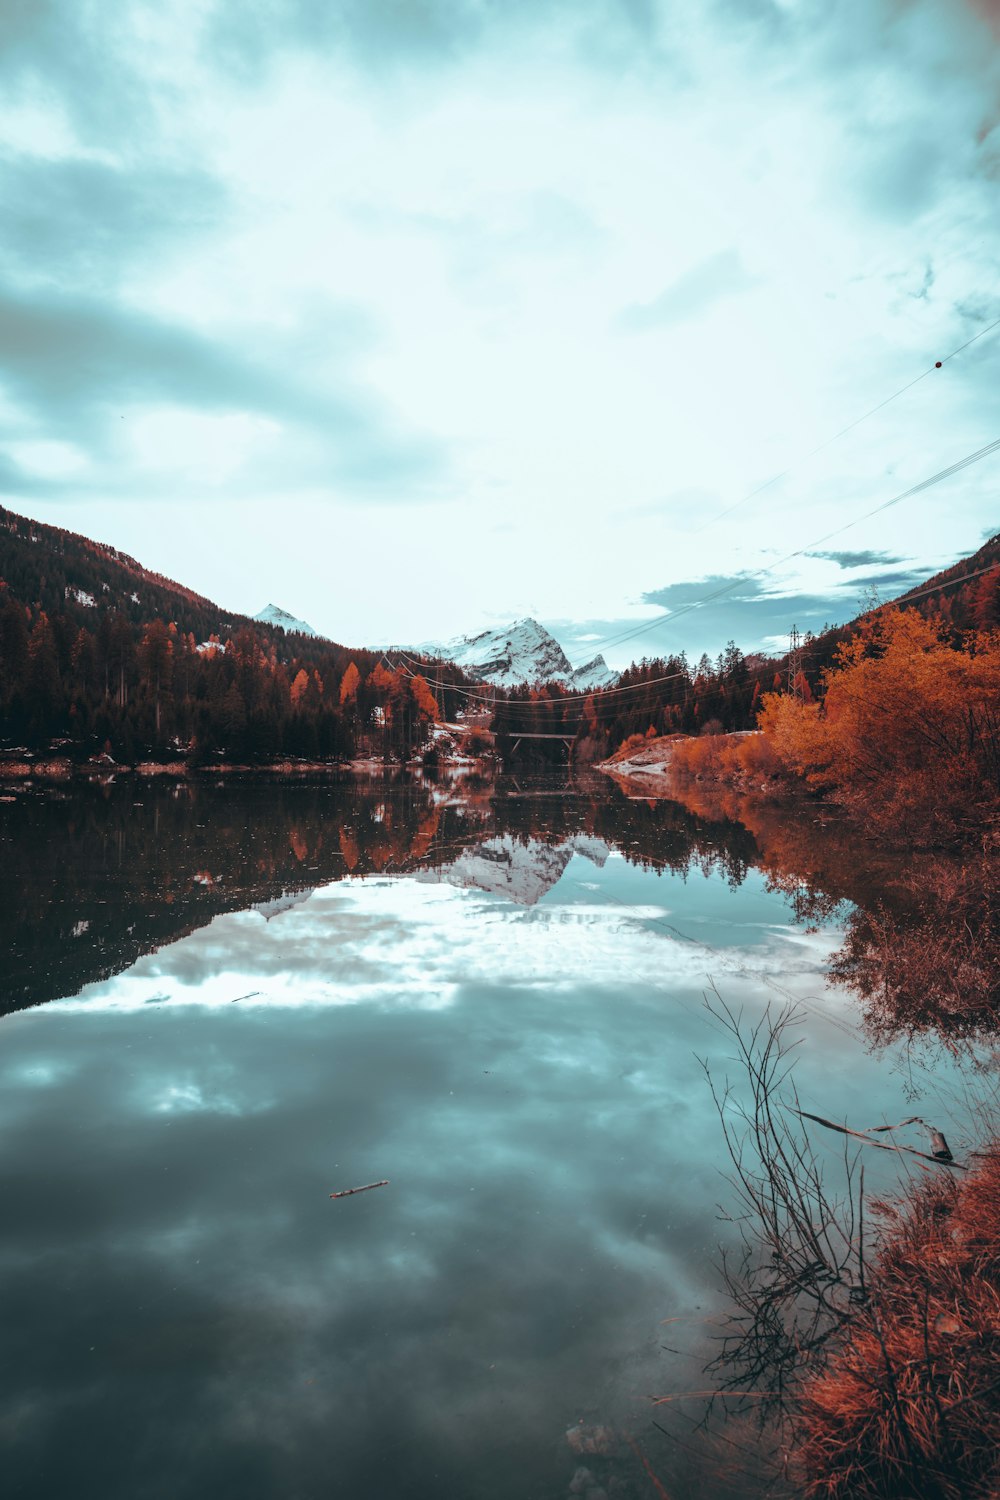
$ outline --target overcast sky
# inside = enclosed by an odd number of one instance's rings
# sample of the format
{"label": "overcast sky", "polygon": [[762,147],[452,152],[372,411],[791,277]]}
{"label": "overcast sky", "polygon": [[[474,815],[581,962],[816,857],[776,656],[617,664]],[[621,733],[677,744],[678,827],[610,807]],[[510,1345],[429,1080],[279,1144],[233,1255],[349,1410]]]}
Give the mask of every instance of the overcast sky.
{"label": "overcast sky", "polygon": [[[1000,531],[1000,453],[869,520],[865,513],[999,436],[1000,329],[946,359],[1000,315],[1000,5],[997,0],[820,0],[157,0],[0,0],[0,491],[11,508],[112,543],[235,610],[254,613],[271,599],[340,641],[371,644],[445,637],[533,613],[556,632],[577,661],[623,630],[749,575],[721,598],[605,652],[613,664],[679,649],[716,651],[730,634],[748,649],[852,614],[872,582],[889,598]],[[811,458],[810,451],[920,375],[912,389]]]}

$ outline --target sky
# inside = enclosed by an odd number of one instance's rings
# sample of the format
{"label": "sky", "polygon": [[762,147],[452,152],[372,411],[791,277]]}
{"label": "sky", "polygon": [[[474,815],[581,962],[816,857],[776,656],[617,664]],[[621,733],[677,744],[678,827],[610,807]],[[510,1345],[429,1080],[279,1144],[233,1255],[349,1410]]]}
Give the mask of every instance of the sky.
{"label": "sky", "polygon": [[[877,507],[999,437],[1000,320],[1000,4],[995,0],[702,0],[170,0],[0,0],[0,499],[11,509],[110,543],[234,610],[253,614],[271,600],[335,639],[360,646],[442,639],[533,615],[557,634],[575,665],[601,649],[616,667],[636,657],[783,645],[788,631],[851,618],[873,587],[889,599],[1000,532],[1000,453],[873,516]],[[717,601],[662,617],[722,589]]]}

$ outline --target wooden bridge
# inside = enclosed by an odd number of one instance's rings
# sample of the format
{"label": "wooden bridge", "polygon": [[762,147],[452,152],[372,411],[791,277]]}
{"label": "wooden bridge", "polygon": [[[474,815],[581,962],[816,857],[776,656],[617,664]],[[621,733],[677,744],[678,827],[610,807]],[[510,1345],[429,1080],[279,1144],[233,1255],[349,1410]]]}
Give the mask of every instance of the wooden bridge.
{"label": "wooden bridge", "polygon": [[569,752],[576,738],[575,731],[571,733],[533,733],[510,731],[510,737],[514,739],[510,754],[515,754],[523,740],[563,741]]}

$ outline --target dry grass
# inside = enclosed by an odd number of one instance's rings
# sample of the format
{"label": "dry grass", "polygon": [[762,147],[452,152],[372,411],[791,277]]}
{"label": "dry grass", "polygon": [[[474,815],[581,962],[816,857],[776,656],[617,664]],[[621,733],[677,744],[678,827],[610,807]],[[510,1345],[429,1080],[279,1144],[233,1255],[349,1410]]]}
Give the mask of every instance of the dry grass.
{"label": "dry grass", "polygon": [[869,1298],[851,1321],[823,1372],[807,1383],[801,1399],[797,1461],[805,1500],[986,1500],[1000,1493],[1000,1146],[995,1145],[980,1168],[959,1183],[937,1178],[916,1190],[903,1207],[882,1206],[880,1246],[869,1276]]}

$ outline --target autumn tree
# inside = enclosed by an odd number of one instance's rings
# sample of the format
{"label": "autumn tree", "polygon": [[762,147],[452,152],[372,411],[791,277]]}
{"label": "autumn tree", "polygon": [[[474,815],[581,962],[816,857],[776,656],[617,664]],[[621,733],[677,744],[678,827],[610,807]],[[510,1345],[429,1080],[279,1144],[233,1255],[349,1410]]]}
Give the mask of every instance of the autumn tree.
{"label": "autumn tree", "polygon": [[303,706],[310,683],[309,675],[303,667],[297,673],[291,685],[290,699],[293,710],[299,709]]}
{"label": "autumn tree", "polygon": [[0,707],[10,719],[12,727],[21,728],[21,717],[28,664],[28,632],[26,614],[22,605],[3,593],[0,597]]}
{"label": "autumn tree", "polygon": [[360,683],[360,674],[356,664],[352,659],[345,671],[341,680],[339,692],[339,699],[341,707],[356,707],[358,690]]}
{"label": "autumn tree", "polygon": [[929,620],[912,610],[884,610],[873,616],[864,629],[839,648],[835,665],[824,674],[825,699],[819,704],[784,695],[764,695],[759,724],[783,763],[817,787],[829,790],[866,817],[873,826],[913,836],[948,834],[1000,804],[1000,635],[982,633],[968,638],[965,651],[951,648],[942,622]]}
{"label": "autumn tree", "polygon": [[437,701],[434,694],[426,680],[422,675],[417,674],[411,680],[410,692],[421,719],[428,722],[436,722],[439,717],[439,710]]}

